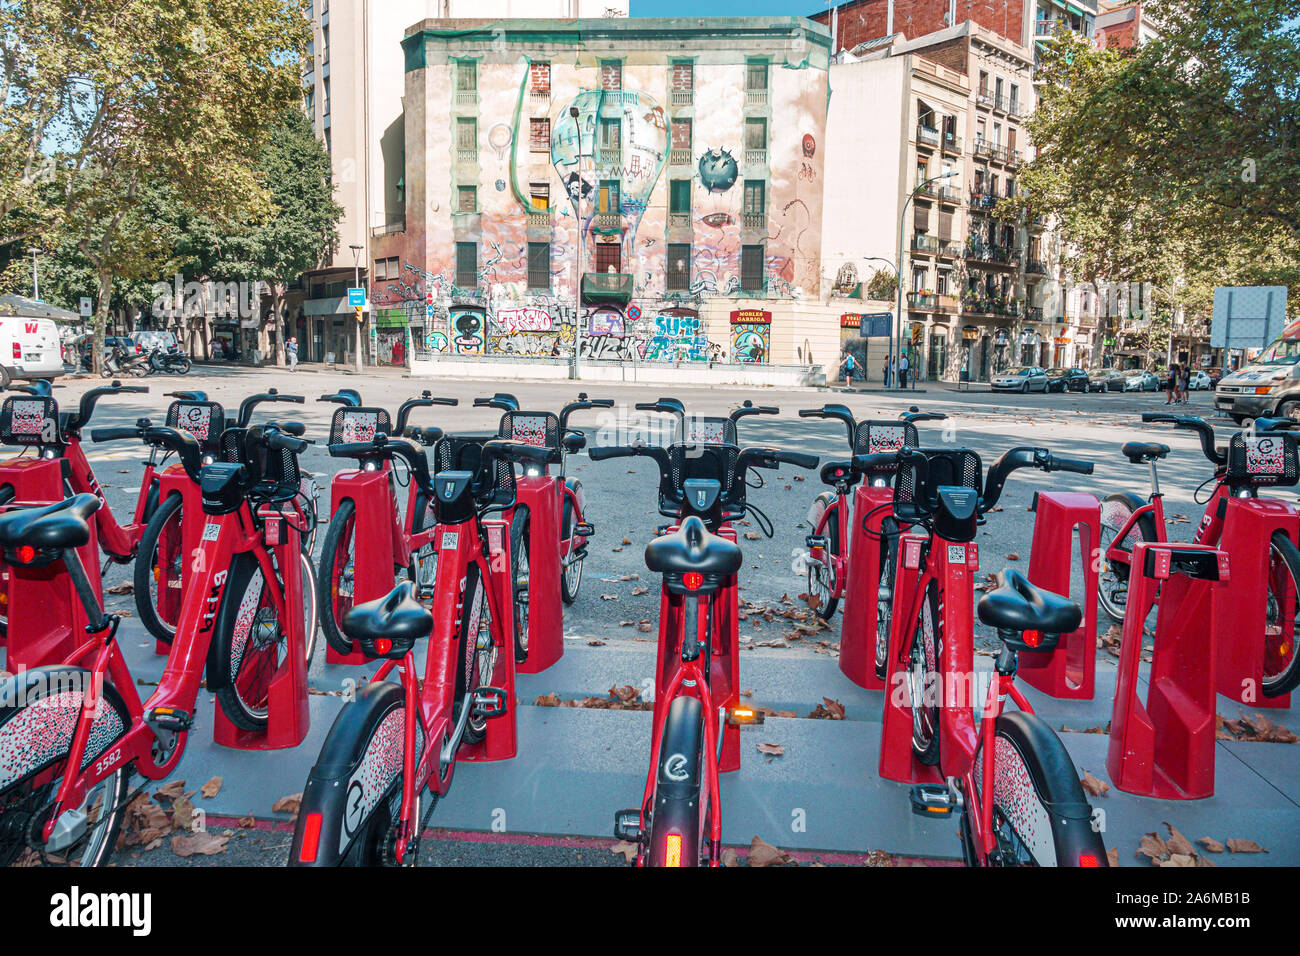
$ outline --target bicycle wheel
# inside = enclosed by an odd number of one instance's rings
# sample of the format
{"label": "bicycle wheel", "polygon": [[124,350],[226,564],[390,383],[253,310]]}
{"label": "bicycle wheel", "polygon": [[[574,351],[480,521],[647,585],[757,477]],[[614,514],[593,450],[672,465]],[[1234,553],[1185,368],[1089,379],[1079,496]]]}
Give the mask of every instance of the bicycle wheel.
{"label": "bicycle wheel", "polygon": [[577,599],[582,577],[583,557],[573,557],[579,546],[574,532],[578,519],[572,502],[566,497],[563,504],[561,534],[563,540],[569,541],[569,549],[567,561],[562,570],[561,581],[561,596],[565,605],[572,605]]}
{"label": "bicycle wheel", "polygon": [[[459,707],[472,706],[473,693],[481,686],[491,686],[498,659],[497,647],[493,640],[491,629],[491,613],[487,595],[487,582],[483,581],[477,563],[468,566],[461,611],[456,713],[459,719]],[[464,743],[473,744],[481,742],[485,738],[488,718],[471,715],[467,723],[463,738]]]}
{"label": "bicycle wheel", "polygon": [[1262,673],[1262,692],[1267,697],[1276,697],[1291,692],[1300,682],[1300,668],[1297,664],[1296,631],[1300,620],[1300,551],[1285,532],[1277,531],[1271,537],[1266,616],[1266,627]]}
{"label": "bicycle wheel", "polygon": [[[995,721],[993,819],[996,847],[986,862],[992,866],[1109,866],[1104,843],[1091,818],[1092,810],[1083,791],[1076,767],[1059,738],[1045,722],[1030,713],[1011,711],[1001,714]],[[979,813],[985,742],[981,740],[975,759],[975,799],[966,801],[964,813]],[[976,855],[975,864],[983,863]]]}
{"label": "bicycle wheel", "polygon": [[649,844],[649,866],[692,867],[701,865],[702,804],[700,770],[703,741],[703,709],[698,698],[684,696],[673,699],[665,719],[655,791],[647,828]]}
{"label": "bicycle wheel", "polygon": [[[423,599],[432,599],[436,579],[437,557],[438,552],[435,543],[431,541],[412,554],[411,564],[408,570],[408,576],[417,586],[418,598]],[[418,533],[436,526],[436,515],[433,507],[421,493],[416,500],[416,512],[411,523],[411,533]]]}
{"label": "bicycle wheel", "polygon": [[[807,594],[819,599],[815,613],[824,620],[829,621],[838,606],[838,598],[833,596],[834,576],[832,557],[840,555],[838,516],[832,511],[844,505],[838,497],[828,492],[819,496],[819,501],[827,501],[825,511],[827,515],[825,527],[827,540],[825,560],[810,559],[807,563]],[[811,526],[816,529],[816,523]]]}
{"label": "bicycle wheel", "polygon": [[907,679],[913,723],[913,749],[917,759],[925,765],[937,765],[940,757],[940,707],[942,699],[938,665],[942,649],[942,621],[937,582],[931,581],[924,596],[911,647]]}
{"label": "bicycle wheel", "polygon": [[[249,551],[235,556],[217,613],[212,640],[213,666],[209,667],[209,687],[214,687],[217,699],[228,719],[240,729],[254,731],[264,729],[267,725],[270,684],[284,661],[287,639],[256,557]],[[309,558],[299,552],[302,593],[301,606],[308,664],[313,651],[316,626],[315,574]]]}
{"label": "bicycle wheel", "polygon": [[888,647],[892,618],[893,592],[896,573],[899,527],[893,517],[887,517],[882,521],[881,536],[881,558],[880,573],[877,591],[877,615],[875,657],[875,670],[877,679],[886,679]]}
{"label": "bicycle wheel", "polygon": [[[39,835],[47,819],[45,814],[67,771],[67,760],[85,692],[94,679],[91,672],[82,668],[45,666],[7,679],[0,687],[0,700],[21,701],[23,705],[0,708],[0,819],[0,866],[9,866],[31,850],[42,864],[65,864],[84,867],[103,865],[113,852],[126,805],[130,767],[122,764],[89,790],[80,808],[68,813],[72,831],[56,849],[47,849]],[[97,698],[83,769],[107,752],[126,732],[130,724],[127,708],[113,685],[104,682]]]}
{"label": "bicycle wheel", "polygon": [[[8,587],[9,571],[7,566],[0,559],[0,637],[7,636]],[[13,487],[8,484],[0,488],[0,505],[5,505],[12,501],[15,493]]]}
{"label": "bicycle wheel", "polygon": [[529,556],[531,544],[531,529],[527,509],[520,509],[516,513],[511,526],[511,556],[514,603],[514,653],[517,664],[527,660],[529,645]]}
{"label": "bicycle wheel", "polygon": [[323,542],[321,558],[322,566],[318,584],[318,598],[322,630],[329,646],[342,655],[351,654],[353,642],[341,631],[341,621],[353,605],[355,574],[354,548],[355,506],[350,499],[343,500],[331,519]]}
{"label": "bicycle wheel", "polygon": [[[1103,561],[1098,581],[1098,599],[1103,611],[1117,623],[1123,623],[1126,608],[1129,570],[1128,563]],[[1100,506],[1099,553],[1103,557],[1115,541],[1118,534],[1134,512],[1145,503],[1133,493],[1113,493],[1104,498]],[[1143,541],[1151,542],[1157,540],[1155,524],[1148,514],[1134,524],[1122,544],[1123,550],[1131,554],[1134,545]]]}
{"label": "bicycle wheel", "polygon": [[[370,683],[360,690],[355,700],[344,705],[332,725],[306,783],[288,859],[289,866],[395,866],[395,826],[400,816],[403,776],[404,723],[407,717],[403,689],[399,684],[387,681]],[[423,726],[417,721],[415,729],[417,760],[425,745]],[[404,862],[413,865],[415,854],[409,851]]]}
{"label": "bicycle wheel", "polygon": [[142,534],[133,572],[135,604],[141,621],[152,636],[169,645],[173,639],[182,601],[182,577],[184,556],[181,536],[182,528],[181,520],[182,498],[180,494],[171,494],[157,507]]}

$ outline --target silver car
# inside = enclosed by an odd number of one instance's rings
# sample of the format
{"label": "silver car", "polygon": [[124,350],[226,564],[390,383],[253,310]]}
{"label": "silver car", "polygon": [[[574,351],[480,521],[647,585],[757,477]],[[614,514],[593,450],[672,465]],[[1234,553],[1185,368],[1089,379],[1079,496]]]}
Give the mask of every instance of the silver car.
{"label": "silver car", "polygon": [[1160,387],[1160,381],[1155,374],[1148,371],[1135,370],[1127,374],[1124,381],[1124,391],[1158,391]]}
{"label": "silver car", "polygon": [[1048,386],[1048,377],[1046,371],[1040,367],[1015,367],[994,375],[991,381],[993,390],[1016,391],[1022,393],[1033,391],[1047,392]]}

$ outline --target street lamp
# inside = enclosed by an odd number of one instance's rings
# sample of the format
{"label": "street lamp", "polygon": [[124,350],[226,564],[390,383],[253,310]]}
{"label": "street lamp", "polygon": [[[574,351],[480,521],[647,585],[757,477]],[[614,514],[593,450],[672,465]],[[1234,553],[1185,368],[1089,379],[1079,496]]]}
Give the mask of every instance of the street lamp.
{"label": "street lamp", "polygon": [[[898,352],[902,352],[901,331],[900,327],[903,311],[903,263],[905,224],[907,208],[910,203],[922,189],[931,183],[957,175],[957,170],[951,170],[925,180],[917,185],[905,200],[900,218],[897,276],[897,315],[891,331],[889,360],[893,365],[895,354],[895,340],[898,339]],[[899,377],[896,373],[893,377],[893,388],[898,389]]]}
{"label": "street lamp", "polygon": [[582,275],[585,258],[585,226],[583,221],[581,204],[583,183],[582,176],[582,137],[579,119],[579,110],[577,106],[570,106],[569,113],[573,120],[577,137],[578,157],[577,182],[574,195],[575,217],[579,235],[579,253],[575,270],[575,342],[574,347],[572,376],[576,381],[580,376],[580,353],[582,337],[581,308],[582,295],[581,291]]}
{"label": "street lamp", "polygon": [[[362,365],[361,350],[362,346],[361,327],[362,323],[359,313],[355,325],[355,372],[362,373]],[[349,248],[352,250],[354,258],[354,287],[360,287],[359,272],[359,256],[364,247],[358,244],[350,244]]]}
{"label": "street lamp", "polygon": [[33,299],[38,302],[40,301],[39,292],[39,284],[37,266],[37,257],[44,250],[34,247],[31,250],[33,263],[32,268],[33,294]]}

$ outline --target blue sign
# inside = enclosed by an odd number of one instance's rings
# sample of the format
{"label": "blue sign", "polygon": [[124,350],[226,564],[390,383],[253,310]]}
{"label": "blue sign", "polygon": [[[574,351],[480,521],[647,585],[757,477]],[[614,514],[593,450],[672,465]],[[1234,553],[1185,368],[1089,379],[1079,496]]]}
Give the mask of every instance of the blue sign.
{"label": "blue sign", "polygon": [[863,314],[860,318],[860,337],[889,337],[893,317],[892,313],[881,313]]}
{"label": "blue sign", "polygon": [[360,306],[364,307],[366,303],[366,296],[364,287],[349,287],[347,291],[348,301],[348,305],[352,307]]}

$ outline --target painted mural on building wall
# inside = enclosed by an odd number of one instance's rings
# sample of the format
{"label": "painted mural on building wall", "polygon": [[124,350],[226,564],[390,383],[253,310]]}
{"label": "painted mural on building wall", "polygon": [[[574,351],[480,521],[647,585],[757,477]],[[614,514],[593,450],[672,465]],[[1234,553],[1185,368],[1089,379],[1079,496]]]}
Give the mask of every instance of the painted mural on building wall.
{"label": "painted mural on building wall", "polygon": [[745,309],[732,311],[730,316],[732,361],[739,363],[762,363],[770,361],[770,333],[772,316],[771,312],[764,310]]}

